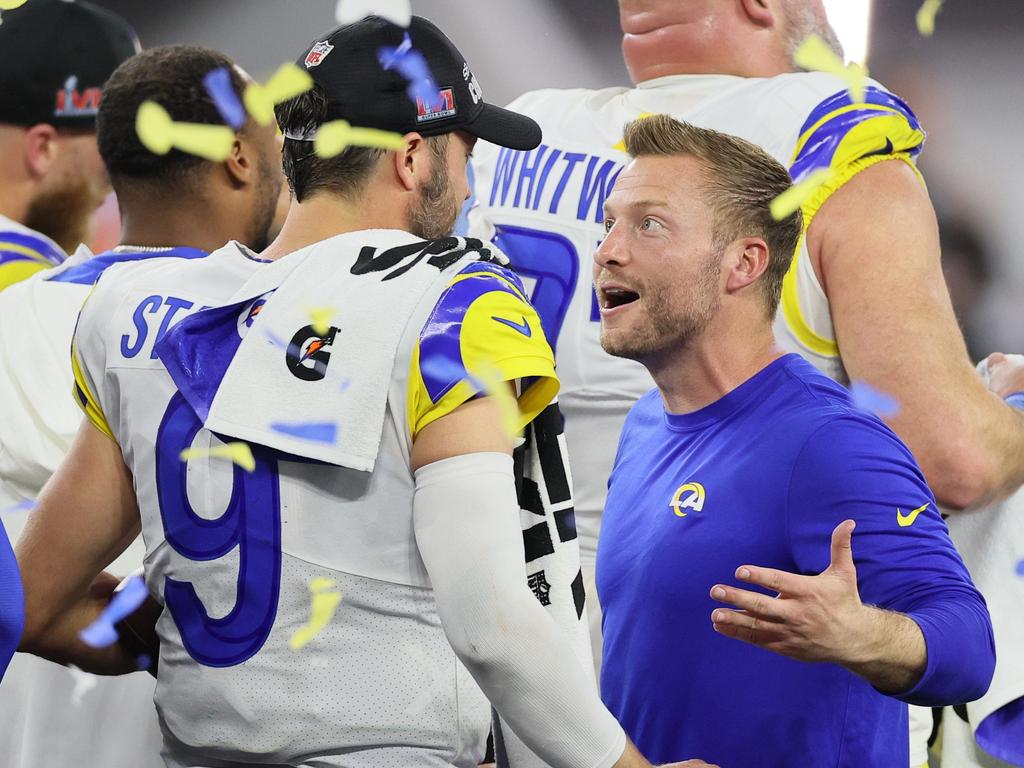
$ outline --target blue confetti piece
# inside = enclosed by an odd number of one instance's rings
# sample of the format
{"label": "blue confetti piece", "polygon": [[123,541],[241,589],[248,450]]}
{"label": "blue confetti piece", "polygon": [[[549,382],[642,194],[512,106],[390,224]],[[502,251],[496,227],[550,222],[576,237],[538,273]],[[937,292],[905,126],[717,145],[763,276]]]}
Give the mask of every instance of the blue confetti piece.
{"label": "blue confetti piece", "polygon": [[133,576],[125,583],[124,587],[114,594],[111,601],[97,619],[85,629],[79,632],[79,638],[88,645],[95,648],[107,647],[117,641],[118,635],[115,625],[131,614],[143,604],[148,596],[148,592],[141,576]]}
{"label": "blue confetti piece", "polygon": [[152,657],[147,654],[142,654],[136,659],[136,663],[139,669],[144,671],[150,669],[152,665]]}
{"label": "blue confetti piece", "polygon": [[300,355],[301,351],[300,346],[293,344],[289,344],[268,329],[264,329],[264,334],[266,338],[270,343],[289,354]]}
{"label": "blue confetti piece", "polygon": [[275,422],[270,424],[270,428],[274,431],[287,435],[314,442],[320,442],[328,444],[336,444],[338,429],[337,424],[330,422],[317,422],[291,423]]}
{"label": "blue confetti piece", "polygon": [[1024,576],[1024,558],[1017,563],[1016,572],[1018,576]]}
{"label": "blue confetti piece", "polygon": [[898,414],[900,410],[900,405],[898,400],[862,381],[853,381],[850,386],[851,399],[856,407],[873,413],[881,418],[890,418]]}
{"label": "blue confetti piece", "polygon": [[33,509],[38,503],[34,500],[25,500],[10,506],[0,509],[0,515],[13,512],[26,511]]}
{"label": "blue confetti piece", "polygon": [[412,102],[432,112],[442,105],[439,88],[422,53],[412,48],[411,38],[407,32],[401,44],[396,47],[385,46],[378,50],[378,61],[384,70],[397,70],[409,83],[406,93]]}
{"label": "blue confetti piece", "polygon": [[348,390],[351,385],[351,379],[345,378],[340,382],[339,387],[339,392],[343,393]]}
{"label": "blue confetti piece", "polygon": [[203,86],[213,101],[225,123],[237,131],[243,127],[246,121],[246,111],[232,85],[230,74],[227,68],[222,66],[212,70],[203,78]]}

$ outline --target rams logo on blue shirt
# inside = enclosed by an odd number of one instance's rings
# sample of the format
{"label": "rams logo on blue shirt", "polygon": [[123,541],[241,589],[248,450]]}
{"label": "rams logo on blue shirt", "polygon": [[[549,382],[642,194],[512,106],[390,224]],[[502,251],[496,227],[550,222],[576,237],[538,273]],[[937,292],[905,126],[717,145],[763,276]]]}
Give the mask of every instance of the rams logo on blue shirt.
{"label": "rams logo on blue shirt", "polygon": [[671,500],[669,505],[678,517],[684,517],[688,514],[681,510],[688,509],[692,509],[698,512],[702,511],[705,499],[706,493],[703,485],[697,482],[687,482],[680,486],[675,492]]}

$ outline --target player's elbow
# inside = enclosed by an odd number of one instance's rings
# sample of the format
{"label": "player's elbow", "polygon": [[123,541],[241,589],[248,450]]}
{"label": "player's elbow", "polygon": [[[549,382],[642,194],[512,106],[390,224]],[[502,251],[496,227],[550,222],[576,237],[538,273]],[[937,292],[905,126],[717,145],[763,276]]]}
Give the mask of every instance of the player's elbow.
{"label": "player's elbow", "polygon": [[[1001,475],[999,462],[981,441],[971,442],[966,440],[957,445],[952,445],[933,458],[925,471],[928,482],[939,503],[950,511],[960,511],[977,507],[993,500],[1000,495],[1005,478]],[[953,439],[951,443],[959,442]]]}
{"label": "player's elbow", "polygon": [[441,610],[442,625],[449,643],[456,655],[478,680],[482,677],[489,677],[508,666],[509,638],[529,636],[529,618],[540,608],[531,592],[524,587],[523,594],[507,594],[502,601],[493,601],[483,594],[477,602],[464,593],[456,610]]}

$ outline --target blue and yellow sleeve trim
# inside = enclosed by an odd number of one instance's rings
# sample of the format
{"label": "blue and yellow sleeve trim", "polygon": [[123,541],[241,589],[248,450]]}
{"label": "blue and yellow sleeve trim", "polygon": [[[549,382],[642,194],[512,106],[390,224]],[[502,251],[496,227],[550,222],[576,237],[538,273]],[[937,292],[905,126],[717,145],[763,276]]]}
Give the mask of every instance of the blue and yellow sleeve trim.
{"label": "blue and yellow sleeve trim", "polygon": [[522,284],[513,272],[491,264],[470,264],[453,278],[437,302],[422,330],[412,356],[407,394],[407,414],[410,431],[413,438],[427,425],[448,414],[478,394],[478,388],[471,379],[511,381],[524,380],[518,401],[520,430],[551,402],[559,388],[552,351],[544,335],[539,317],[527,300]]}
{"label": "blue and yellow sleeve trim", "polygon": [[64,259],[64,255],[44,239],[20,232],[0,232],[0,290],[30,277],[36,273],[60,264]]}
{"label": "blue and yellow sleeve trim", "polygon": [[913,160],[923,149],[925,134],[916,116],[905,102],[885,90],[873,86],[866,89],[865,103],[854,103],[847,90],[840,91],[819,104],[810,114],[801,129],[790,166],[790,174],[796,182],[821,169],[830,169],[831,176],[801,207],[803,215],[803,231],[789,270],[783,281],[781,307],[786,323],[803,345],[814,353],[830,357],[840,356],[835,340],[820,337],[807,323],[800,308],[797,277],[798,261],[807,231],[815,215],[828,198],[860,172],[880,162],[894,159],[906,162],[924,184]]}
{"label": "blue and yellow sleeve trim", "polygon": [[[77,341],[79,326],[82,318],[81,311],[72,337],[71,354],[71,363],[74,382],[74,398],[92,424],[112,440],[117,441],[99,403],[99,399],[95,394],[85,374],[85,370],[81,360]],[[83,312],[93,294],[95,288],[90,293],[83,305]]]}
{"label": "blue and yellow sleeve trim", "polygon": [[73,342],[72,349],[72,368],[74,379],[74,393],[75,399],[88,418],[97,428],[111,439],[117,441],[108,423],[96,397],[85,378],[78,354],[77,347]]}

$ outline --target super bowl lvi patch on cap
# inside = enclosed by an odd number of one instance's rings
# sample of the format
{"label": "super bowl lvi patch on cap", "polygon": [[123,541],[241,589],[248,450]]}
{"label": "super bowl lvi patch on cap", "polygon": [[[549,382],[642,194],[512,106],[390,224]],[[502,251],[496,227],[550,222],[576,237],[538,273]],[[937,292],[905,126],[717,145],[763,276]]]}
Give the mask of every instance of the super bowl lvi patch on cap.
{"label": "super bowl lvi patch on cap", "polygon": [[123,18],[87,2],[67,2],[63,0],[32,0],[17,9],[5,12],[0,27],[0,92],[5,96],[0,101],[0,123],[28,126],[41,123],[70,128],[94,128],[103,85],[117,67],[140,50],[136,34]]}

